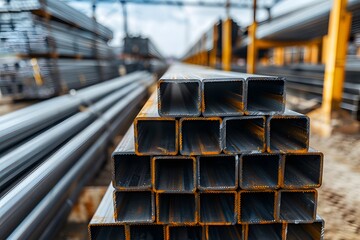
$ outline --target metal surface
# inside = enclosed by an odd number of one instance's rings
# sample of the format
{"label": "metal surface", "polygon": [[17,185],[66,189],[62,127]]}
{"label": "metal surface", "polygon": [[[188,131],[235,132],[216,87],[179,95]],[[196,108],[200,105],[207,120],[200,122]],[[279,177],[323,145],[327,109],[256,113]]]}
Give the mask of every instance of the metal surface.
{"label": "metal surface", "polygon": [[240,161],[239,184],[241,189],[251,190],[270,189],[276,189],[280,187],[282,176],[282,159],[280,154],[269,154],[266,153],[262,154],[244,154],[240,156]]}
{"label": "metal surface", "polygon": [[219,224],[224,225],[231,225],[237,223],[237,193],[234,191],[220,191],[216,192],[205,192],[207,193],[200,192],[199,195],[200,206],[199,207],[199,223],[202,225],[215,225]]}
{"label": "metal surface", "polygon": [[281,240],[282,238],[282,233],[283,225],[278,223],[273,223],[269,224],[251,224],[247,225],[247,230],[245,239],[249,240],[266,239]]}
{"label": "metal surface", "polygon": [[181,240],[188,239],[201,240],[205,239],[205,231],[204,227],[198,226],[170,226],[167,228],[167,232],[168,232],[166,240]]}
{"label": "metal surface", "polygon": [[151,239],[157,240],[158,239],[160,240],[165,238],[165,227],[162,225],[131,225],[129,226],[130,230],[130,240],[134,240]]}
{"label": "metal surface", "polygon": [[197,173],[198,189],[202,191],[210,190],[236,190],[238,186],[238,155],[217,155],[215,156],[199,156],[197,159]]}
{"label": "metal surface", "polygon": [[276,191],[268,190],[263,191],[239,191],[239,204],[240,208],[239,213],[239,220],[238,218],[239,223],[268,223],[275,222],[276,220],[277,199],[277,195]]}
{"label": "metal surface", "polygon": [[284,236],[288,240],[295,239],[306,239],[323,240],[324,238],[324,228],[325,222],[321,217],[317,215],[316,220],[312,223],[287,224]]}
{"label": "metal surface", "polygon": [[317,192],[314,188],[313,190],[279,190],[279,205],[278,212],[277,216],[279,221],[291,223],[309,223],[313,222],[316,218],[317,200],[318,199]]}
{"label": "metal surface", "polygon": [[246,93],[245,108],[245,112],[250,115],[270,115],[283,113],[285,110],[285,98],[286,94],[285,89],[285,80],[281,78],[275,77],[269,77],[258,75],[249,75],[246,79]]}
{"label": "metal surface", "polygon": [[147,156],[139,156],[135,155],[134,136],[134,129],[133,125],[132,125],[122,139],[120,143],[115,150],[112,156],[113,160],[113,178],[112,182],[114,187],[119,190],[150,190],[152,186],[151,179],[151,158]]}
{"label": "metal surface", "polygon": [[151,223],[155,221],[155,198],[154,194],[150,191],[114,191],[114,207],[115,211],[114,216],[116,221],[122,223]]}
{"label": "metal surface", "polygon": [[198,207],[197,194],[186,193],[157,193],[156,198],[157,224],[186,225],[195,225],[198,221]]}
{"label": "metal surface", "polygon": [[283,181],[281,185],[283,189],[294,189],[315,188],[319,188],[322,182],[323,168],[323,154],[314,150],[310,149],[307,153],[291,153],[284,155],[284,172]]}
{"label": "metal surface", "polygon": [[210,118],[181,118],[179,122],[180,128],[180,153],[183,155],[209,155],[220,154],[222,150],[221,143],[221,127],[222,119],[218,117],[212,117]]}
{"label": "metal surface", "polygon": [[223,119],[223,148],[224,153],[229,154],[239,153],[258,152],[265,152],[266,148],[265,139],[266,134],[265,127],[265,116],[245,116],[241,117],[231,117]]}
{"label": "metal surface", "polygon": [[235,240],[241,240],[245,238],[243,238],[244,232],[244,226],[242,225],[224,226],[218,225],[220,226],[208,226],[207,229],[208,229],[207,232],[208,240],[218,240],[222,239]]}
{"label": "metal surface", "polygon": [[149,155],[176,155],[178,152],[178,121],[173,118],[161,117],[158,115],[157,104],[157,96],[156,92],[154,92],[136,118],[134,122],[135,142],[135,153],[140,156]]}
{"label": "metal surface", "polygon": [[306,152],[309,147],[309,141],[310,121],[308,117],[290,110],[288,110],[282,115],[277,115],[271,116],[267,118],[267,152],[273,153],[280,152]]}
{"label": "metal surface", "polygon": [[196,159],[193,157],[185,157],[178,156],[174,157],[154,157],[152,161],[152,182],[155,192],[173,192],[190,193],[196,191]]}

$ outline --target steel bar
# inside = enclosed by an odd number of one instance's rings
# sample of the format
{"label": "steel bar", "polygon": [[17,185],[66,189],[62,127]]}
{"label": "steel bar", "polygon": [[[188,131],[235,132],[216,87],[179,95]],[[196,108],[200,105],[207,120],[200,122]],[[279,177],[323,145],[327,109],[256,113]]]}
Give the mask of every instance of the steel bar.
{"label": "steel bar", "polygon": [[199,226],[168,226],[167,235],[167,236],[166,240],[201,240],[205,239],[205,232],[203,227]]}
{"label": "steel bar", "polygon": [[284,175],[283,179],[282,188],[287,189],[294,189],[315,188],[319,188],[322,182],[323,166],[323,154],[314,150],[310,149],[310,151],[306,153],[290,153],[284,155]]}
{"label": "steel bar", "polygon": [[242,117],[231,117],[223,119],[223,142],[224,153],[229,154],[239,153],[254,152],[265,152],[266,148],[265,139],[265,116],[246,116]]}
{"label": "steel bar", "polygon": [[199,156],[197,159],[197,168],[198,188],[203,191],[210,190],[236,190],[238,186],[238,159],[237,155],[217,155],[215,156]]}
{"label": "steel bar", "polygon": [[314,190],[279,190],[279,206],[277,215],[279,221],[290,223],[309,223],[313,222],[316,218],[317,200],[317,191],[313,189]]}
{"label": "steel bar", "polygon": [[[69,141],[32,172],[0,199],[0,223],[3,229],[0,233],[0,238],[3,238],[10,234],[13,229],[18,225],[19,220],[23,219],[34,207],[52,188],[71,167],[77,162],[79,158],[96,140],[106,129],[107,123],[105,119],[98,119],[88,127]],[[138,89],[129,94],[125,98],[114,105],[109,111],[111,112],[112,116],[107,116],[114,119],[129,104],[139,101],[138,96],[145,91],[146,87],[139,87]],[[117,111],[111,111],[115,109]]]}
{"label": "steel bar", "polygon": [[140,156],[149,155],[176,155],[178,152],[178,122],[175,118],[161,117],[158,115],[157,106],[157,96],[156,92],[154,92],[136,118],[134,122],[135,140],[135,153]]}
{"label": "steel bar", "polygon": [[247,225],[247,228],[246,235],[245,239],[250,240],[267,239],[280,240],[282,239],[282,235],[283,225],[279,223],[271,223],[269,224],[251,224]]}
{"label": "steel bar", "polygon": [[286,229],[284,239],[291,240],[302,240],[306,239],[319,240],[323,240],[324,238],[324,229],[325,221],[319,216],[317,216],[316,220],[312,223],[297,223],[299,224],[290,223],[286,225]]}
{"label": "steel bar", "polygon": [[283,113],[285,110],[285,80],[281,78],[277,77],[270,77],[258,75],[249,75],[246,79],[246,93],[245,108],[245,112],[250,115],[270,115]]}
{"label": "steel bar", "polygon": [[262,191],[240,191],[239,195],[239,199],[240,203],[239,204],[240,208],[239,213],[239,223],[270,223],[276,221],[277,199],[277,195],[276,191],[268,190]]}
{"label": "steel bar", "polygon": [[261,154],[244,154],[240,156],[240,163],[239,184],[241,189],[251,190],[270,189],[276,189],[280,187],[282,168],[282,159],[280,154],[268,154],[265,153]]}
{"label": "steel bar", "polygon": [[[202,115],[206,117],[223,116],[233,116],[242,115],[244,111],[244,95],[245,83],[242,78],[237,78],[239,79],[229,77],[224,79],[218,78],[217,80],[214,76],[214,79],[204,79],[202,82]],[[211,75],[211,72],[208,74]]]}
{"label": "steel bar", "polygon": [[138,156],[135,154],[134,137],[134,129],[133,125],[132,125],[122,139],[120,143],[115,150],[112,156],[113,160],[113,185],[115,189],[122,190],[150,190],[152,186],[151,181],[151,158],[147,156]]}
{"label": "steel bar", "polygon": [[181,118],[179,123],[180,127],[180,153],[183,155],[209,155],[220,154],[222,149],[221,142],[221,127],[222,119],[218,117],[212,117],[210,118]]}
{"label": "steel bar", "polygon": [[200,192],[199,195],[200,204],[199,209],[199,223],[206,225],[219,225],[217,224],[226,225],[231,225],[237,223],[237,193],[234,191],[221,191],[217,192],[205,192],[207,193]]}
{"label": "steel bar", "polygon": [[153,157],[152,174],[154,190],[158,192],[173,192],[190,193],[196,191],[196,159],[193,157],[187,157],[178,156],[174,157]]}
{"label": "steel bar", "polygon": [[268,117],[267,122],[267,151],[271,153],[282,152],[306,152],[309,147],[309,141],[310,121],[308,117],[290,110],[288,110],[282,115],[277,115]]}
{"label": "steel bar", "polygon": [[117,222],[124,223],[151,223],[155,221],[155,198],[154,194],[150,191],[114,191],[114,206],[115,212],[114,216]]}
{"label": "steel bar", "polygon": [[238,225],[226,226],[216,225],[206,227],[208,228],[207,232],[208,240],[219,240],[223,239],[232,240],[243,240],[244,238],[244,229],[243,225],[240,225],[236,224]]}
{"label": "steel bar", "polygon": [[115,222],[114,216],[113,199],[112,195],[114,190],[111,184],[110,184],[102,200],[88,226],[89,236],[90,240],[100,240],[107,239],[108,236],[111,239],[116,237],[120,239],[125,240],[125,229],[124,225],[119,223]]}
{"label": "steel bar", "polygon": [[157,83],[158,99],[158,111],[160,116],[167,117],[195,117],[200,116],[201,112],[201,83],[199,79],[191,78],[185,71],[182,65],[175,65],[170,68],[161,78]]}
{"label": "steel bar", "polygon": [[157,193],[156,198],[157,224],[183,225],[194,225],[198,222],[197,215],[198,208],[197,205],[197,195],[189,193]]}
{"label": "steel bar", "polygon": [[160,240],[165,239],[165,227],[162,225],[130,225],[130,240],[145,240],[149,239]]}

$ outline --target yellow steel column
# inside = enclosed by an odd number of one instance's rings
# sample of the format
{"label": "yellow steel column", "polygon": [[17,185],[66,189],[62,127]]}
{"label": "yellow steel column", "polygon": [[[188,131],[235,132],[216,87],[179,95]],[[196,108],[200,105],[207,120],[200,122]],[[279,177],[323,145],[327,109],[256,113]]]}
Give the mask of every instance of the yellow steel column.
{"label": "yellow steel column", "polygon": [[312,46],[305,46],[304,49],[304,63],[309,63],[311,62],[312,50]]}
{"label": "yellow steel column", "polygon": [[249,39],[250,37],[250,42],[248,43],[247,52],[247,73],[248,73],[252,74],[256,72],[256,64],[258,51],[257,47],[256,34],[257,25],[256,18],[256,0],[253,0],[253,22],[251,26],[249,26],[248,33]]}
{"label": "yellow steel column", "polygon": [[319,58],[319,52],[320,54],[319,48],[319,44],[314,44],[311,46],[311,50],[310,63],[313,64],[318,64]]}
{"label": "yellow steel column", "polygon": [[325,74],[322,106],[324,122],[330,124],[332,111],[340,108],[340,104],[342,99],[343,85],[345,74],[346,55],[347,51],[351,20],[351,14],[347,12],[346,8],[347,6],[347,0],[337,0],[333,2],[333,7],[330,16],[328,33],[327,56],[325,68]]}
{"label": "yellow steel column", "polygon": [[322,64],[326,64],[327,56],[329,50],[328,47],[328,35],[325,35],[322,39],[322,46],[321,61]]}
{"label": "yellow steel column", "polygon": [[278,47],[274,49],[274,64],[278,66],[283,66],[285,62],[285,51],[284,47]]}
{"label": "yellow steel column", "polygon": [[232,37],[232,22],[230,18],[228,18],[223,22],[222,33],[222,66],[223,70],[228,71],[232,70],[231,69],[232,49],[232,45],[231,41]]}
{"label": "yellow steel column", "polygon": [[216,24],[215,23],[213,30],[213,47],[210,53],[210,67],[215,68],[216,68],[217,58],[217,53],[218,37],[218,28]]}

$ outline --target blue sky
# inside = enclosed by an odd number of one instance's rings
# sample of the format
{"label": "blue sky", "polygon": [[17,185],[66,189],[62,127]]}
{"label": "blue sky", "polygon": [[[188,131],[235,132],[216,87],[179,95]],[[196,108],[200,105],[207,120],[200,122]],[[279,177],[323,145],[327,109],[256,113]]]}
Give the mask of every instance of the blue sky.
{"label": "blue sky", "polygon": [[[192,44],[208,29],[219,19],[224,19],[226,15],[225,9],[220,8],[198,7],[193,7],[189,6],[183,7],[177,7],[127,4],[128,18],[128,27],[131,35],[141,35],[145,37],[150,37],[159,50],[166,56],[172,56],[181,57]],[[113,31],[115,36],[110,45],[119,46],[124,35],[123,28],[122,9],[120,4],[114,0],[114,3],[102,3],[98,5],[96,14],[98,21],[108,27]],[[285,0],[273,8],[272,13],[274,16],[292,10],[319,0],[303,0],[299,1],[289,0]],[[251,23],[252,15],[252,10],[246,9],[231,9],[230,16],[236,20],[241,26],[246,26]],[[70,2],[70,5],[91,16],[91,5],[88,3]],[[267,12],[258,10],[258,20],[262,20],[267,18]]]}

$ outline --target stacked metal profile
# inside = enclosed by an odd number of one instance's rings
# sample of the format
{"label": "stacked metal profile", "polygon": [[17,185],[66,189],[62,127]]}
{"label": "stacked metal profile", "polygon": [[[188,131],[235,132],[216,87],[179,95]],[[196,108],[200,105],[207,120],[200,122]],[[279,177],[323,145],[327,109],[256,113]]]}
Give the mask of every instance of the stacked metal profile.
{"label": "stacked metal profile", "polygon": [[129,240],[152,239],[182,240],[193,239],[221,240],[226,239],[323,239],[324,221],[316,214],[317,202],[317,188],[321,186],[323,158],[323,154],[309,148],[309,117],[285,109],[285,82],[284,78],[224,72],[185,65],[175,65],[158,82],[158,88],[135,119],[133,128],[129,130],[113,154],[114,167],[113,182],[89,225],[90,239],[124,239]]}
{"label": "stacked metal profile", "polygon": [[108,42],[113,36],[111,31],[90,18],[58,0],[9,0],[0,0],[0,69],[1,73],[0,80],[0,95],[7,96],[17,99],[26,98],[46,98],[64,92],[70,89],[77,89],[119,76],[118,69],[114,60],[114,53]]}

